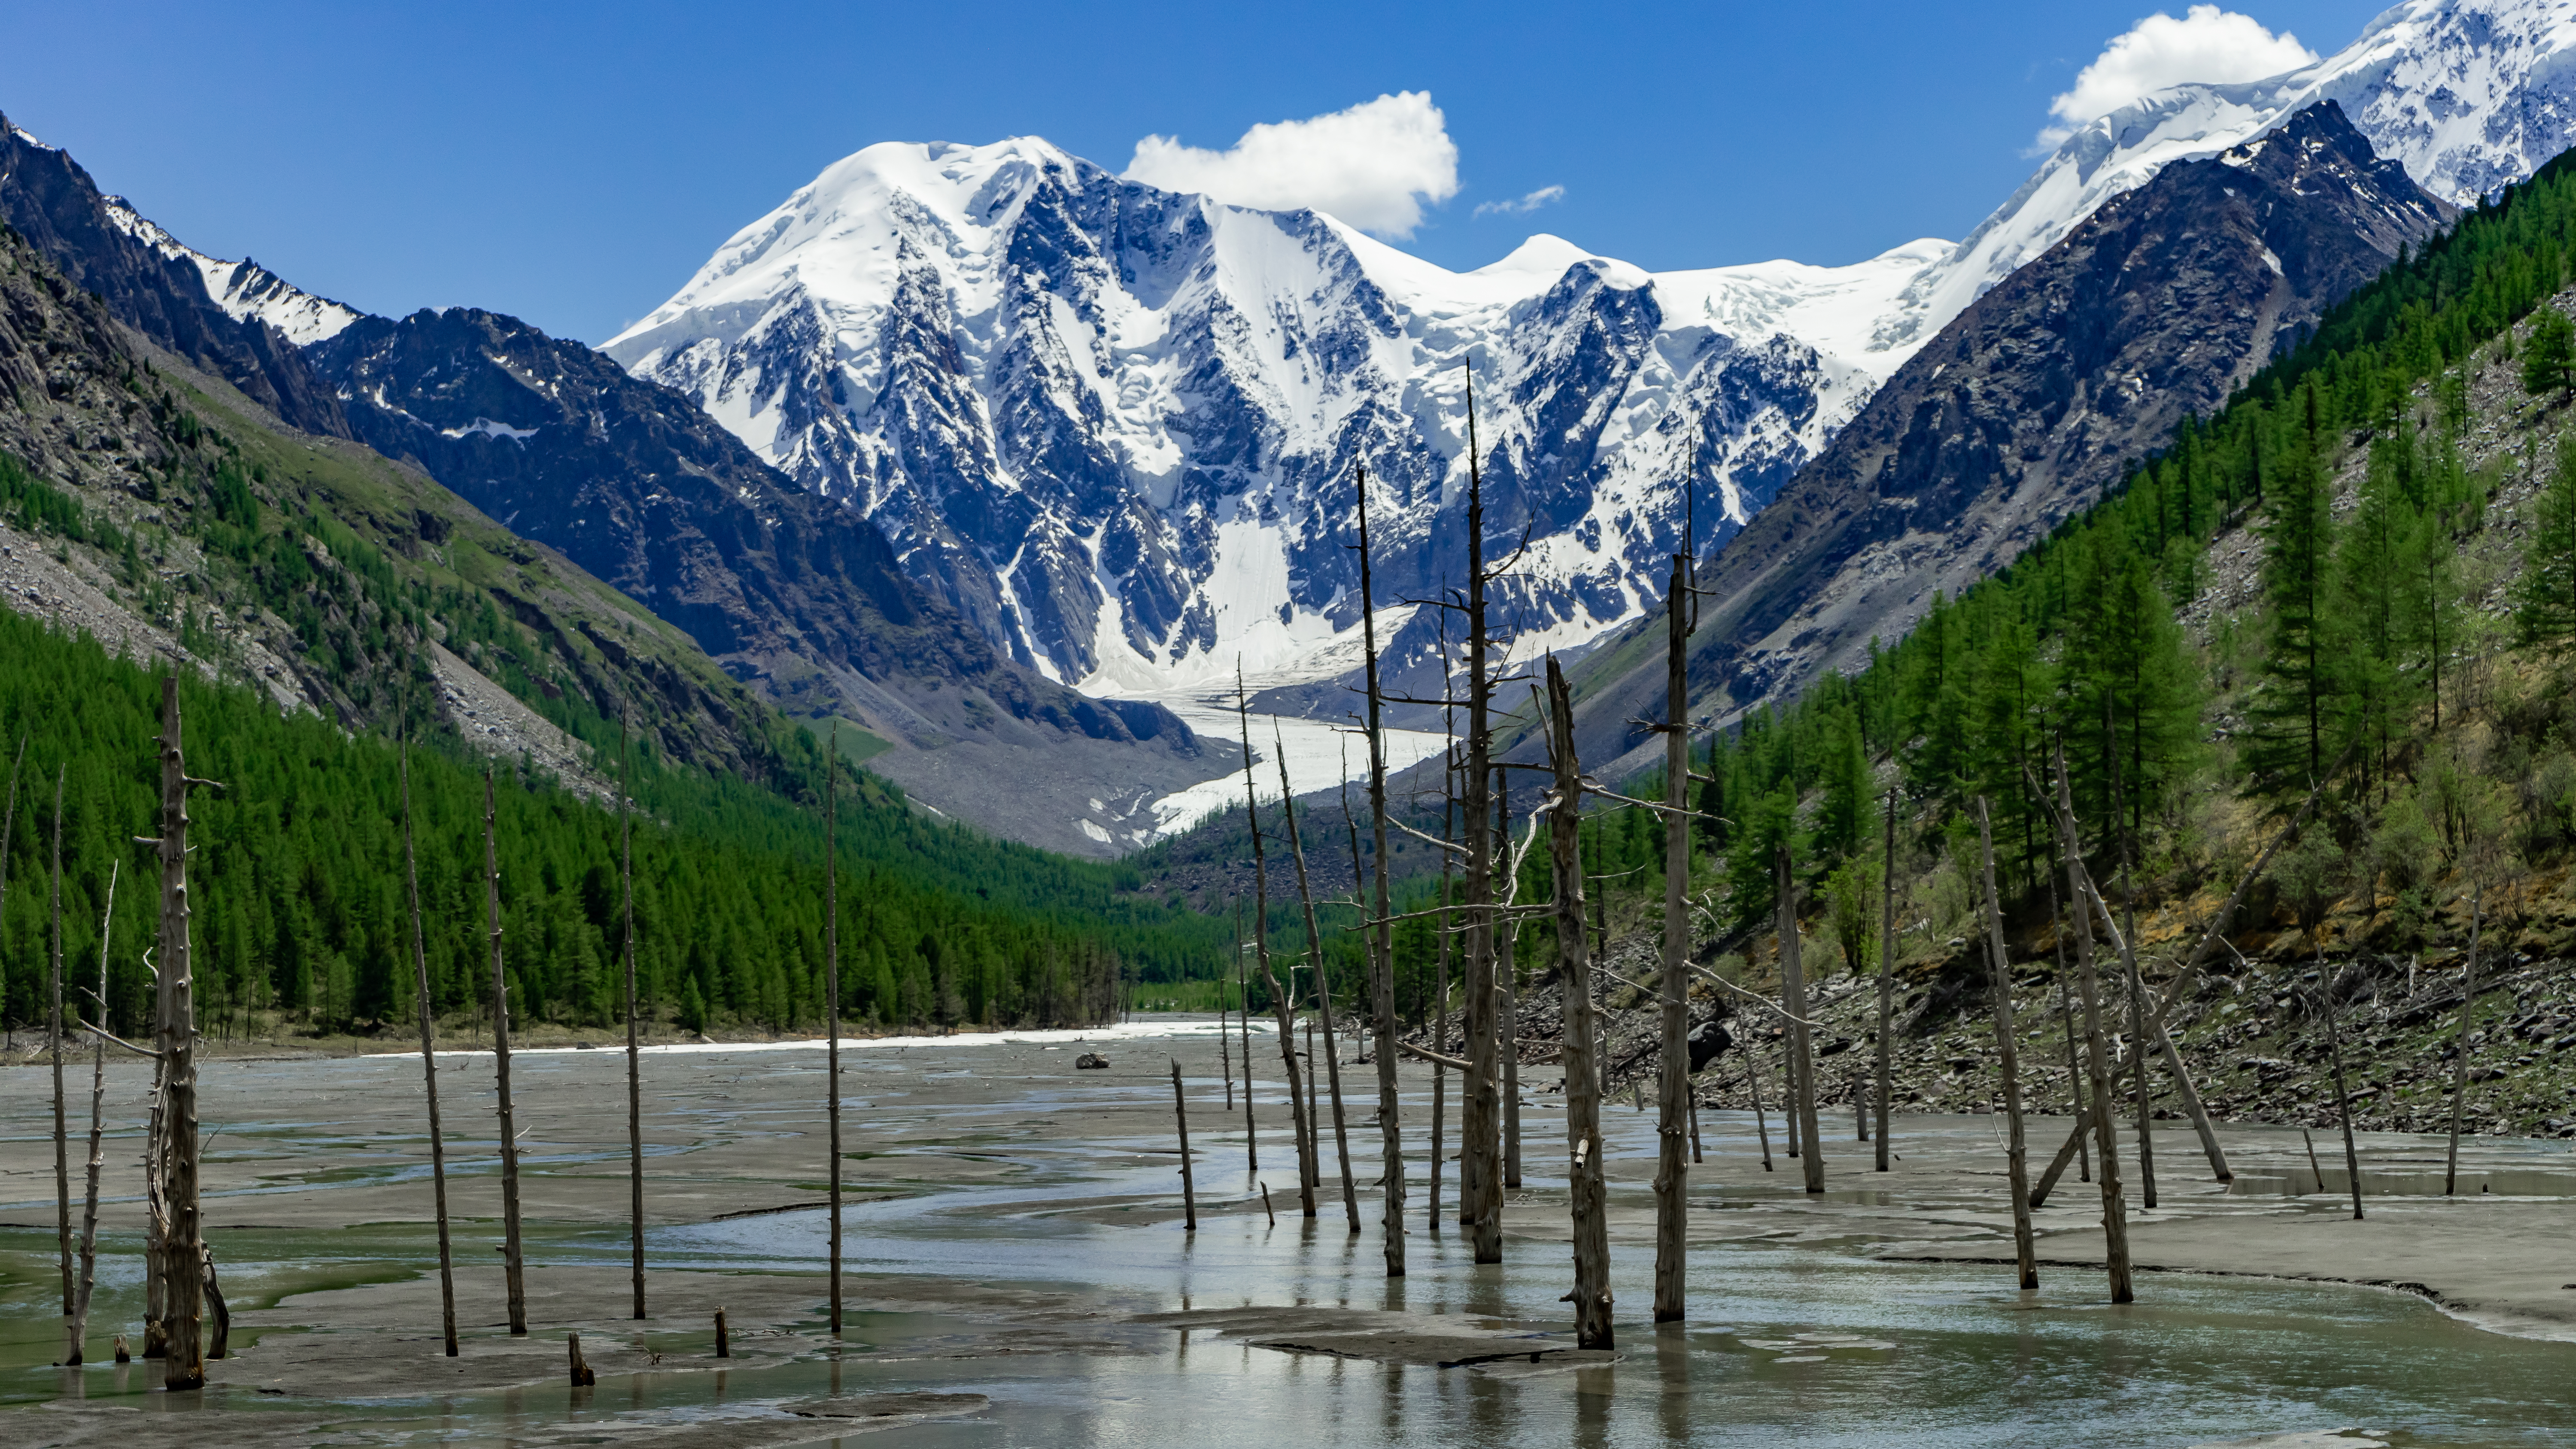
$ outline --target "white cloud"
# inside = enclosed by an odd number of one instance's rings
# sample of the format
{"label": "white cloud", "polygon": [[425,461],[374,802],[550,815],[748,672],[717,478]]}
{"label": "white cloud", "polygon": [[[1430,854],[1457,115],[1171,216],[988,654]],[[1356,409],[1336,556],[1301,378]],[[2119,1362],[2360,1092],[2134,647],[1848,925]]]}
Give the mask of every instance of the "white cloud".
{"label": "white cloud", "polygon": [[2041,148],[2054,148],[2084,124],[2156,90],[2184,82],[2229,83],[2261,79],[2314,63],[2320,58],[2286,31],[2276,35],[2251,16],[2222,10],[2215,4],[2196,4],[2180,20],[2163,13],[2152,14],[2108,42],[2101,54],[2079,73],[2072,89],[2055,97],[2049,109],[2059,122],[2038,133]]}
{"label": "white cloud", "polygon": [[1562,199],[1566,189],[1561,185],[1549,185],[1529,192],[1515,200],[1491,201],[1480,203],[1474,208],[1473,216],[1528,214]]}
{"label": "white cloud", "polygon": [[1255,125],[1224,152],[1185,145],[1176,138],[1152,134],[1138,142],[1125,177],[1169,190],[1203,194],[1228,203],[1272,209],[1314,208],[1363,230],[1393,238],[1407,238],[1422,221],[1422,204],[1443,202],[1458,192],[1457,148],[1445,131],[1445,119],[1427,92],[1403,92],[1313,118]]}

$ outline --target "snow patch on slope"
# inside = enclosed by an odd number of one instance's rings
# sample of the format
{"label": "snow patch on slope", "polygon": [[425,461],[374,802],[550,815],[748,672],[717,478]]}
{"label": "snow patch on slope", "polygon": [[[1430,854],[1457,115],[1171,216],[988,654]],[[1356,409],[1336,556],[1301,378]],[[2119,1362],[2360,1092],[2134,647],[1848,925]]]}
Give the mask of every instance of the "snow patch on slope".
{"label": "snow patch on slope", "polygon": [[185,245],[157,224],[142,216],[123,197],[103,197],[110,223],[172,260],[186,260],[197,268],[211,298],[235,320],[258,320],[279,329],[298,347],[327,340],[363,316],[357,309],[299,290],[251,260],[224,261]]}

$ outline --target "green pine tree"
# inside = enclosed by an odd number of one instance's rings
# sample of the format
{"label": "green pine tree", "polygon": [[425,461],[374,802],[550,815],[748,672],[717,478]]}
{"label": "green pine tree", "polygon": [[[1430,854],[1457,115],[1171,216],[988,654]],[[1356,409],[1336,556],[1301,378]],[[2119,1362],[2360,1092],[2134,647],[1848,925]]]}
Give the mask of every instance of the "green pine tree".
{"label": "green pine tree", "polygon": [[2529,504],[2530,538],[2525,550],[2524,569],[2516,587],[2517,623],[2525,640],[2563,643],[2576,638],[2576,428],[2560,435],[2548,479]]}
{"label": "green pine tree", "polygon": [[2270,626],[2261,668],[2265,677],[2252,706],[2257,735],[2247,757],[2259,777],[2287,783],[2318,778],[2326,767],[2326,740],[2345,687],[2341,635],[2334,594],[2333,561],[2335,534],[2328,480],[2313,451],[2295,444],[2276,460],[2270,484],[2263,581]]}
{"label": "green pine tree", "polygon": [[2554,306],[2544,305],[2537,312],[2521,351],[2522,360],[2521,379],[2524,390],[2536,397],[2555,388],[2563,393],[2576,391],[2576,324]]}

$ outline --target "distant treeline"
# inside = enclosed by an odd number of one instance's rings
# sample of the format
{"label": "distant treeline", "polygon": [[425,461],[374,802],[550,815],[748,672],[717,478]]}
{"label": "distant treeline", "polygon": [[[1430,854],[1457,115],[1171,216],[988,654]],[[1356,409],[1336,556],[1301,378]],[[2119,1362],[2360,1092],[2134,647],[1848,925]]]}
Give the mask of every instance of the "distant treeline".
{"label": "distant treeline", "polygon": [[[210,1035],[237,1028],[250,1012],[285,1012],[316,1029],[363,1030],[411,1019],[414,1004],[394,745],[300,712],[286,715],[251,689],[186,676],[182,688],[189,773],[223,783],[193,795],[192,876],[201,1013]],[[1131,893],[1133,872],[1000,842],[914,813],[883,783],[863,775],[844,780],[840,818],[843,1010],[852,1018],[890,1025],[1095,1021],[1115,1011],[1122,983],[1211,975],[1228,954],[1225,924]],[[0,771],[27,737],[0,921],[0,975],[8,1021],[22,1029],[44,1018],[55,773],[63,770],[63,949],[71,982],[93,981],[111,865],[120,863],[106,1012],[111,1029],[130,1033],[146,1020],[157,908],[149,852],[131,839],[157,833],[158,688],[154,672],[0,610]],[[726,1021],[805,1030],[823,1008],[822,744],[800,730],[782,744],[794,801],[766,788],[637,757],[633,780],[636,953],[643,994],[655,1010],[693,1028]],[[519,1020],[606,1025],[622,1010],[617,815],[607,807],[504,764],[497,783],[504,954]],[[430,976],[440,1014],[481,1012],[488,1000],[480,764],[448,733],[412,753],[412,793]]]}

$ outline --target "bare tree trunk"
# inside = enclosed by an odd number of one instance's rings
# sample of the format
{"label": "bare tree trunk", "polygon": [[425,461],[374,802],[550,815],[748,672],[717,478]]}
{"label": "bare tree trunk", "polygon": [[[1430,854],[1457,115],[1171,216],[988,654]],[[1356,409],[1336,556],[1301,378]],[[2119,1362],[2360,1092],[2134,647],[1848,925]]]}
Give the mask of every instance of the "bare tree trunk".
{"label": "bare tree trunk", "polygon": [[1760,1144],[1764,1171],[1770,1172],[1775,1170],[1759,1084],[1757,1063],[1748,1040],[1745,1055],[1746,1078],[1756,1120],[1758,1140]]}
{"label": "bare tree trunk", "polygon": [[63,1319],[67,1330],[74,1311],[74,1256],[70,1217],[69,1160],[62,1054],[63,1035],[63,940],[61,918],[61,871],[64,782],[68,767],[59,767],[52,834],[48,1048],[51,1066],[54,1162],[57,1190],[59,1267]]}
{"label": "bare tree trunk", "polygon": [[[155,1050],[153,1087],[147,1125],[145,1160],[146,1232],[146,1306],[142,1357],[155,1361],[166,1357],[168,1338],[168,1279],[165,1248],[170,1235],[167,1189],[167,1055]],[[156,964],[156,1000],[159,969]]]}
{"label": "bare tree trunk", "polygon": [[492,1009],[505,1235],[504,1248],[509,1331],[515,1336],[527,1333],[518,1176],[518,1160],[509,1069],[509,1004],[503,956],[499,876],[497,864],[497,801],[492,772],[486,768],[486,844],[487,896],[492,977]]}
{"label": "bare tree trunk", "polygon": [[[1517,1073],[1520,1053],[1517,1020],[1516,948],[1519,923],[1515,920],[1496,923],[1498,1008],[1497,1029],[1501,1082],[1503,1161],[1503,1188],[1517,1191],[1522,1185],[1521,1128]],[[1497,765],[1493,779],[1497,804],[1497,892],[1505,900],[1514,894],[1509,874],[1511,816],[1506,768]]]}
{"label": "bare tree trunk", "polygon": [[1890,1123],[1892,1103],[1892,974],[1897,952],[1894,901],[1896,820],[1898,793],[1892,786],[1887,794],[1884,828],[1883,902],[1878,987],[1877,1078],[1876,1111],[1877,1138],[1875,1171],[1890,1171]]}
{"label": "bare tree trunk", "polygon": [[1467,373],[1470,488],[1467,513],[1469,653],[1469,712],[1465,779],[1466,888],[1467,1059],[1470,1065],[1463,1105],[1461,1190],[1469,1221],[1474,1262],[1502,1262],[1498,1160],[1500,1118],[1495,1057],[1496,982],[1491,895],[1491,835],[1489,702],[1491,690],[1485,568],[1481,536],[1484,520],[1471,366]]}
{"label": "bare tree trunk", "polygon": [[1247,1172],[1258,1174],[1257,1131],[1254,1110],[1253,1054],[1249,1038],[1248,974],[1244,964],[1244,940],[1241,901],[1237,896],[1233,949],[1235,981],[1238,988],[1237,1017],[1244,1068],[1244,1091],[1243,1106],[1246,1123]]}
{"label": "bare tree trunk", "polygon": [[1224,1080],[1225,1110],[1230,1115],[1234,1106],[1233,1080],[1231,1063],[1232,1047],[1232,1023],[1229,1006],[1222,999],[1222,987],[1226,983],[1221,976],[1219,983],[1220,1017],[1220,1043],[1221,1073]]}
{"label": "bare tree trunk", "polygon": [[1247,826],[1251,832],[1256,872],[1254,935],[1256,958],[1264,985],[1271,995],[1299,1155],[1299,1184],[1303,1216],[1315,1218],[1317,1175],[1294,1039],[1294,1005],[1273,970],[1267,943],[1266,859],[1258,821],[1257,798],[1254,790],[1255,758],[1250,742],[1248,700],[1238,670],[1238,708],[1247,781]]}
{"label": "bare tree trunk", "polygon": [[[2354,1220],[2363,1220],[2364,1214],[2361,1174],[2341,1048],[2336,1005],[2330,998],[2323,1002],[2329,1039],[2338,1114],[2344,1144]],[[2320,994],[2330,997],[2331,983],[2320,970]]]}
{"label": "bare tree trunk", "polygon": [[2007,1166],[2020,1289],[2035,1290],[2038,1286],[2032,1221],[2029,1201],[2025,1130],[2017,1071],[2017,1046],[2006,941],[1994,870],[1989,805],[1984,795],[1976,801],[1982,860],[1982,877],[1991,957],[1993,1006],[1998,1043],[1998,1062],[2008,1122]]}
{"label": "bare tree trunk", "polygon": [[[1434,1051],[1446,1053],[1448,1018],[1451,1010],[1450,961],[1453,926],[1446,909],[1451,903],[1451,862],[1447,850],[1440,851],[1442,868],[1439,901],[1444,913],[1436,917],[1438,994],[1433,1026]],[[1442,1223],[1440,1201],[1445,1152],[1446,1067],[1434,1063],[1427,1215],[1430,1231],[1437,1235]],[[1454,748],[1448,768],[1444,770],[1444,816],[1442,838],[1445,843],[1455,836]]]}
{"label": "bare tree trunk", "polygon": [[2111,754],[2114,818],[2121,822],[2119,868],[2123,902],[2123,924],[2119,939],[2122,966],[2129,995],[2139,1171],[2143,1209],[2153,1210],[2158,1204],[2152,1146],[2152,1110],[2148,1076],[2149,1035],[2144,983],[2135,952],[2134,891],[2130,875],[2131,846],[2127,835],[2122,779],[2116,750]]}
{"label": "bare tree trunk", "polygon": [[[827,999],[827,1108],[829,1171],[828,1190],[829,1234],[829,1329],[836,1338],[843,1330],[843,1222],[841,1107],[838,1028],[839,978],[837,895],[837,783],[840,770],[836,716],[830,727],[827,754],[827,821],[825,874],[825,992]],[[639,1196],[638,1262],[639,1266],[638,1317],[641,1313],[640,1260],[640,1200]]]}
{"label": "bare tree trunk", "polygon": [[1578,1348],[1604,1350],[1614,1348],[1598,1076],[1594,1061],[1594,1011],[1584,909],[1584,872],[1580,842],[1582,779],[1574,744],[1571,695],[1558,662],[1550,655],[1546,667],[1555,786],[1549,824],[1563,1000],[1562,1063],[1566,1095],[1574,1275],[1573,1291]]}
{"label": "bare tree trunk", "polygon": [[[80,1233],[75,1295],[67,1327],[67,1367],[84,1363],[85,1332],[95,1279],[98,1210],[103,1157],[104,1036],[93,1033],[93,1081],[83,1217]],[[103,1030],[111,927],[119,863],[113,860],[100,937],[99,982],[94,998]]]}
{"label": "bare tree trunk", "polygon": [[1285,750],[1274,720],[1274,748],[1283,791],[1283,808],[1307,934],[1314,992],[1322,1029],[1326,1078],[1336,1140],[1337,1156],[1350,1233],[1361,1232],[1354,1181],[1350,1166],[1346,1116],[1340,1088],[1337,1034],[1335,1030],[1328,970],[1302,850],[1285,759]]}
{"label": "bare tree trunk", "polygon": [[2469,1037],[2477,999],[2477,973],[2482,922],[2482,882],[2473,882],[2472,929],[2464,971],[2463,1000],[2455,1043],[2455,1065],[2445,1177],[2445,1196],[2456,1193],[2458,1156],[2470,1046]]}
{"label": "bare tree trunk", "polygon": [[1654,1183],[1657,1211],[1654,1322],[1676,1322],[1684,1317],[1687,1215],[1685,1138],[1689,1105],[1688,1007],[1690,822],[1687,809],[1689,723],[1687,681],[1688,554],[1673,556],[1667,604],[1667,719],[1665,723],[1665,888],[1660,990],[1658,1165]]}
{"label": "bare tree trunk", "polygon": [[444,1168],[443,1128],[440,1113],[435,1056],[435,1007],[425,955],[425,934],[418,886],[408,776],[408,738],[399,753],[403,837],[408,901],[413,927],[413,950],[427,1113],[432,1153],[433,1191],[438,1233],[444,1349],[447,1357],[458,1356],[451,1235]]}
{"label": "bare tree trunk", "polygon": [[1381,719],[1382,696],[1374,622],[1366,476],[1361,468],[1357,485],[1366,680],[1375,913],[1373,989],[1383,1176],[1383,1233],[1387,1277],[1404,1277],[1406,1270],[1403,1219],[1405,1179],[1399,1112],[1399,1085],[1396,1041],[1397,1029],[1388,854],[1386,767]]}
{"label": "bare tree trunk", "polygon": [[[2058,904],[2055,871],[2044,872],[2048,879],[2052,922],[2055,939],[2055,961],[2075,1126],[2070,1139],[2075,1147],[2083,1181],[2091,1182],[2090,1155],[2083,1126],[2085,1119],[2084,1094],[2065,958],[2066,923]],[[2063,1167],[2059,1166],[2052,1171],[2041,1191],[2042,1197]],[[2040,1197],[2033,1197],[2035,1207]]]}
{"label": "bare tree trunk", "polygon": [[1805,1190],[1811,1194],[1824,1192],[1824,1175],[1813,1074],[1807,1000],[1801,956],[1794,875],[1787,844],[1780,845],[1777,859],[1781,920],[1781,958],[1784,994],[1790,1019],[1789,1041],[1792,1060],[1790,1089],[1793,1093],[1794,1130],[1804,1149],[1802,1164]]}
{"label": "bare tree trunk", "polygon": [[[621,948],[624,969],[629,1123],[632,1318],[643,1321],[647,1316],[645,1280],[643,1161],[640,1121],[640,1053],[631,860],[631,800],[628,783],[628,716],[621,710],[619,805],[621,833]],[[834,1326],[838,1325],[836,1273]],[[836,1195],[833,1227],[837,1234],[838,1219]],[[833,927],[827,916],[827,941]],[[837,1153],[834,1182],[837,1195]]]}
{"label": "bare tree trunk", "polygon": [[1183,1180],[1185,1213],[1185,1232],[1195,1234],[1196,1222],[1193,1170],[1187,1128],[1186,1105],[1179,1066],[1175,1057],[1171,1063],[1171,1077],[1174,1090],[1180,1161],[1180,1174]]}
{"label": "bare tree trunk", "polygon": [[185,775],[178,676],[175,671],[163,677],[162,784],[163,788],[161,936],[158,957],[162,995],[161,1048],[169,1063],[166,1079],[170,1230],[164,1249],[170,1332],[164,1369],[165,1388],[176,1391],[202,1388],[205,1381],[203,1326],[203,1236],[199,1197],[199,1153],[192,962],[186,852],[189,821],[186,805],[189,778]]}
{"label": "bare tree trunk", "polygon": [[2085,918],[2083,871],[2073,829],[2072,805],[2061,747],[2057,757],[2057,810],[2052,814],[2068,876],[2068,889],[2074,901],[2079,994],[2084,1005],[2095,1146],[2099,1154],[2108,1283],[2114,1303],[2134,1302],[2123,1199],[2120,1186],[2111,1106],[2111,1070],[2093,956],[2092,932]]}

